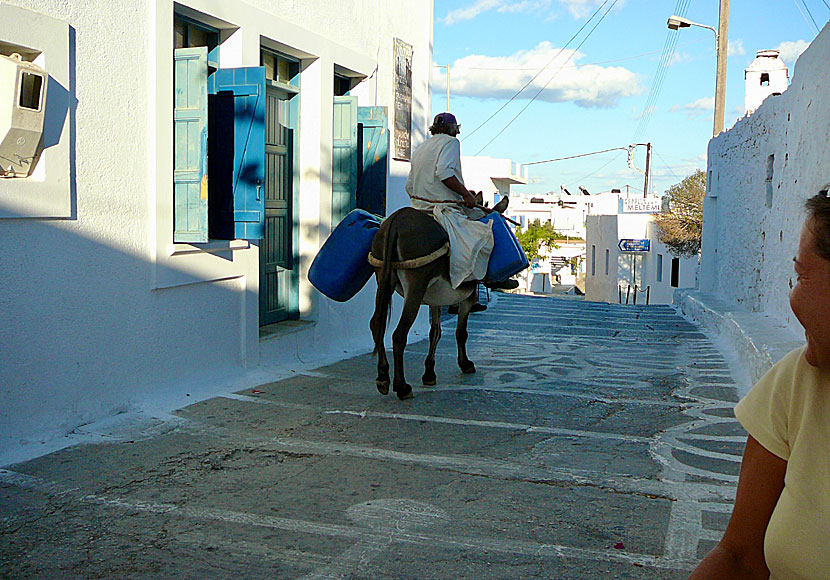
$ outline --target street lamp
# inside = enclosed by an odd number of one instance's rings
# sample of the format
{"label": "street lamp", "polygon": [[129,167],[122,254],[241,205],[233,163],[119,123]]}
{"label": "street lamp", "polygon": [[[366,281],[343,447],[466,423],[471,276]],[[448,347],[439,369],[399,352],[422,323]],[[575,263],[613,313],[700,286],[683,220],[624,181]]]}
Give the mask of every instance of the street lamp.
{"label": "street lamp", "polygon": [[446,92],[446,107],[445,111],[450,113],[450,72],[451,64],[445,65],[433,65],[437,68],[446,68],[447,72],[447,76],[446,81],[447,81]]}
{"label": "street lamp", "polygon": [[[713,136],[717,136],[723,129],[724,123],[725,93],[726,65],[725,43],[721,44],[721,37],[726,41],[726,28],[728,24],[728,0],[721,0],[721,25],[723,29],[721,35],[714,27],[694,22],[683,17],[672,15],[667,22],[667,28],[674,30],[695,26],[711,30],[715,36],[717,60]],[[723,13],[724,3],[726,7],[726,18]]]}

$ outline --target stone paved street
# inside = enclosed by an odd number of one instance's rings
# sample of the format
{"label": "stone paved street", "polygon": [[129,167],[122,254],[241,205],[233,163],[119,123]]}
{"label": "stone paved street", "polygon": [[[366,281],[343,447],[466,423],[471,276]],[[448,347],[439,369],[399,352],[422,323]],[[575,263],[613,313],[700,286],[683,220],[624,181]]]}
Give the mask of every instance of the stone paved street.
{"label": "stone paved street", "polygon": [[666,306],[620,306],[565,299],[501,294],[486,312],[471,316],[469,350],[478,372],[463,376],[455,363],[454,318],[446,322],[437,360],[438,387],[419,385],[427,342],[409,346],[406,369],[416,397],[406,402],[376,393],[374,358],[360,356],[273,383],[193,404],[141,430],[113,435],[111,443],[74,447],[0,470],[0,576],[6,578],[134,578],[419,579],[682,579],[721,535],[730,511],[745,436],[730,412],[737,393],[725,359],[703,334]]}

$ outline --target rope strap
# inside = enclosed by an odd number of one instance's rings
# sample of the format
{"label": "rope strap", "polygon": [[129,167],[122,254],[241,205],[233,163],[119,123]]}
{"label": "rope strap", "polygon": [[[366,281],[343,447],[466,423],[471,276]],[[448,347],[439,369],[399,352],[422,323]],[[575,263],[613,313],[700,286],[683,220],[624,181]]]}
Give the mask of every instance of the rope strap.
{"label": "rope strap", "polygon": [[[448,254],[450,249],[449,243],[445,243],[441,248],[425,256],[413,259],[396,262],[391,262],[391,266],[395,269],[412,269],[420,267],[430,263],[444,255]],[[383,267],[383,261],[378,259],[370,252],[368,255],[368,260],[371,265],[375,267]]]}
{"label": "rope strap", "polygon": [[430,203],[446,203],[460,205],[464,205],[464,200],[438,200],[428,199],[413,195],[409,194],[409,198]]}

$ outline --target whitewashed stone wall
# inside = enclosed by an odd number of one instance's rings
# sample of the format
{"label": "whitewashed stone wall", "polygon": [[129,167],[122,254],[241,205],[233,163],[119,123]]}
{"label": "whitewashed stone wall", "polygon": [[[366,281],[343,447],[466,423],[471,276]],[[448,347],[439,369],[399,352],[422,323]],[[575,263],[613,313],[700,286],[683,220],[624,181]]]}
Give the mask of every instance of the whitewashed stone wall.
{"label": "whitewashed stone wall", "polygon": [[794,282],[792,259],[796,252],[800,230],[804,217],[803,202],[830,181],[830,101],[827,97],[830,86],[830,29],[826,27],[797,61],[790,88],[780,96],[771,96],[750,116],[741,120],[732,128],[710,142],[708,154],[708,192],[705,200],[700,289],[727,302],[778,320],[794,331],[800,331],[800,326],[788,307],[788,293]]}

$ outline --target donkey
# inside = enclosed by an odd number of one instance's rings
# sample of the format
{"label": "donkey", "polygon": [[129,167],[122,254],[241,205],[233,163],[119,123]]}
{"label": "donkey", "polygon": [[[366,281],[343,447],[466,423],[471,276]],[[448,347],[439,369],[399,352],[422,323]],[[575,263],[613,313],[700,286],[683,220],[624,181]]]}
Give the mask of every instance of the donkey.
{"label": "donkey", "polygon": [[[472,307],[476,302],[477,281],[464,282],[457,288],[452,288],[449,277],[449,238],[443,227],[427,212],[406,207],[395,212],[383,222],[373,240],[369,260],[375,268],[377,283],[375,310],[370,323],[375,346],[374,352],[378,357],[378,374],[375,384],[382,395],[388,394],[390,383],[389,367],[384,344],[384,340],[392,295],[396,290],[404,299],[403,310],[398,324],[392,335],[394,368],[393,390],[401,400],[413,397],[412,388],[405,380],[404,355],[408,334],[422,304],[430,306],[430,342],[422,382],[426,386],[436,385],[435,354],[442,333],[440,319],[442,306],[459,304],[456,329],[457,361],[462,372],[468,374],[476,372],[474,363],[468,358],[466,350],[468,316]],[[487,211],[504,211],[505,204]]]}

